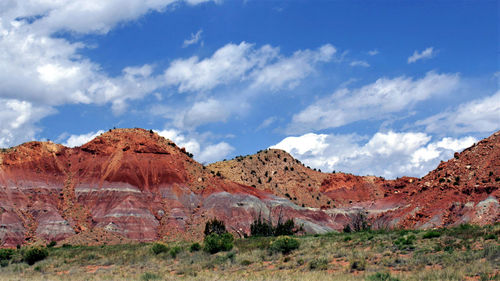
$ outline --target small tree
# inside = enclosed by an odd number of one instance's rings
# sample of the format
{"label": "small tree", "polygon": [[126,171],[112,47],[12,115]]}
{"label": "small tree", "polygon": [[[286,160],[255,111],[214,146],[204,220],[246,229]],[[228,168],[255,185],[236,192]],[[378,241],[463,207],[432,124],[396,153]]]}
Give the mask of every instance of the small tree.
{"label": "small tree", "polygon": [[227,231],[224,222],[216,219],[216,218],[213,219],[208,221],[205,226],[204,235],[207,236],[211,235],[212,234],[216,234],[220,235],[226,233],[227,233]]}
{"label": "small tree", "polygon": [[357,210],[353,217],[352,218],[351,223],[351,227],[352,231],[356,232],[368,230],[370,229],[370,225],[369,225],[365,210],[364,209],[362,210]]}

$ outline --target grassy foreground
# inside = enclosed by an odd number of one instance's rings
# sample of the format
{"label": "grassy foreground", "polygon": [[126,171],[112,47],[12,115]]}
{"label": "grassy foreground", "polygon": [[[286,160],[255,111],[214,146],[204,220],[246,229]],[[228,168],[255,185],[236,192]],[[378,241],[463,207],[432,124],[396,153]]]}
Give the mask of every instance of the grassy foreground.
{"label": "grassy foreground", "polygon": [[232,250],[211,255],[202,250],[192,251],[190,242],[165,243],[169,249],[156,254],[152,250],[154,243],[147,243],[95,246],[57,246],[48,249],[48,257],[30,266],[22,260],[22,249],[16,251],[10,260],[2,262],[0,269],[0,280],[373,280],[500,280],[500,224],[483,227],[465,225],[450,229],[427,231],[368,231],[353,233],[332,233],[321,235],[296,237],[300,243],[300,247],[286,255],[270,251],[268,246],[277,238],[267,237],[236,240]]}

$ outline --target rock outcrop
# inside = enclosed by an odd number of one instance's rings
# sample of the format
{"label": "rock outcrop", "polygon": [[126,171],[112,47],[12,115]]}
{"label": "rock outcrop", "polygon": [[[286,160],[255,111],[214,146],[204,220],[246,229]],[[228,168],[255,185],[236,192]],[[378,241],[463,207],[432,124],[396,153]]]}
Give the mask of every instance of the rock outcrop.
{"label": "rock outcrop", "polygon": [[39,241],[59,241],[90,244],[167,239],[201,239],[205,222],[214,217],[225,221],[227,228],[236,235],[248,234],[250,225],[259,214],[276,222],[279,216],[292,218],[308,232],[318,233],[341,229],[360,213],[366,214],[373,227],[431,228],[466,223],[485,224],[499,221],[500,149],[500,132],[459,153],[421,179],[404,177],[396,180],[387,180],[377,177],[363,177],[340,173],[322,173],[306,167],[286,152],[272,149],[262,151],[254,155],[216,163],[205,167],[192,159],[189,153],[151,131],[140,129],[116,129],[105,133],[80,147],[70,148],[49,142],[29,142],[0,152],[0,246],[12,246]]}
{"label": "rock outcrop", "polygon": [[69,148],[49,142],[32,142],[8,149],[0,154],[0,240],[2,246],[11,246],[39,240],[50,241],[66,240],[71,241],[71,237],[97,237],[102,240],[117,241],[116,235],[126,240],[150,241],[160,239],[201,238],[205,220],[215,217],[224,220],[231,231],[238,234],[248,233],[251,222],[260,214],[276,218],[280,213],[307,222],[308,232],[329,231],[339,227],[331,217],[320,211],[299,207],[288,200],[260,190],[224,179],[193,160],[187,152],[153,132],[140,129],[116,129],[103,134],[81,147]]}

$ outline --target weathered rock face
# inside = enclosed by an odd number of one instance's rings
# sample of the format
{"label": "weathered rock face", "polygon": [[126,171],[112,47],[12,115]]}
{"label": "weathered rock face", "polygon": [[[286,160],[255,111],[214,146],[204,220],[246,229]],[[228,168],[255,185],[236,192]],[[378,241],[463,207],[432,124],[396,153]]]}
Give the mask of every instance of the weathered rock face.
{"label": "weathered rock face", "polygon": [[292,218],[308,232],[317,233],[340,229],[361,212],[366,214],[374,227],[396,227],[429,228],[465,223],[484,224],[500,221],[499,202],[500,168],[500,133],[495,134],[461,153],[420,179],[406,177],[394,180],[372,177],[362,177],[340,173],[328,174],[310,170],[285,152],[277,150],[262,151],[255,155],[213,164],[206,168],[189,157],[189,153],[153,132],[140,129],[117,129],[104,134],[81,147],[69,148],[49,142],[31,142],[0,152],[0,246],[10,246],[37,241],[63,240],[69,243],[117,243],[131,241],[148,241],[160,239],[201,239],[205,221],[214,217],[224,220],[228,229],[239,236],[248,233],[250,225],[259,214],[276,220],[281,214],[284,219]]}
{"label": "weathered rock face", "polygon": [[307,222],[310,232],[326,231],[341,227],[322,211],[299,207],[286,199],[279,198],[269,193],[221,178],[190,158],[188,154],[173,143],[150,131],[139,129],[120,129],[108,132],[78,148],[68,148],[51,143],[33,142],[9,149],[0,154],[0,240],[2,246],[13,246],[42,239],[46,241],[63,240],[85,243],[92,239],[115,242],[132,240],[149,241],[164,238],[170,239],[183,238],[201,238],[205,220],[216,217],[225,221],[228,228],[235,233],[248,233],[250,224],[259,213],[270,214],[275,220],[279,213]]}
{"label": "weathered rock face", "polygon": [[324,174],[305,167],[286,152],[273,149],[262,151],[254,155],[236,158],[232,160],[210,164],[209,168],[227,178],[242,184],[253,185],[258,189],[267,191],[282,197],[287,197],[298,204],[322,209],[332,217],[336,223],[346,224],[361,212],[366,214],[374,227],[384,228],[389,227],[430,228],[467,223],[486,224],[500,221],[499,193],[500,179],[500,131],[490,137],[467,149],[461,153],[456,153],[454,158],[440,164],[438,168],[421,179],[406,177],[394,180],[386,180],[382,178],[370,176],[358,176],[342,173]]}

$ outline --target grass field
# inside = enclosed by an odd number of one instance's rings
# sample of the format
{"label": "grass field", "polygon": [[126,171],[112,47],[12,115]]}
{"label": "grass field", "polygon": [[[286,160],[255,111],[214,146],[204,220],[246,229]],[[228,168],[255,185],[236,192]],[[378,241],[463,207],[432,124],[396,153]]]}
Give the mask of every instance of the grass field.
{"label": "grass field", "polygon": [[16,250],[12,257],[1,261],[0,280],[264,280],[465,280],[500,280],[500,224],[483,227],[464,225],[459,227],[441,230],[421,231],[396,230],[390,231],[368,231],[353,233],[331,233],[323,235],[294,237],[300,242],[299,248],[286,255],[271,251],[269,246],[276,238],[271,237],[251,238],[235,240],[233,250],[210,255],[203,251],[190,251],[191,242],[166,243],[166,247],[156,255],[152,250],[154,243],[147,243],[95,246],[56,246],[48,249],[48,257],[30,266],[23,261],[22,254],[26,249]]}

